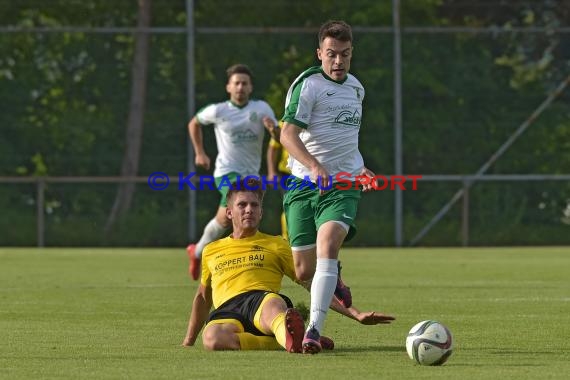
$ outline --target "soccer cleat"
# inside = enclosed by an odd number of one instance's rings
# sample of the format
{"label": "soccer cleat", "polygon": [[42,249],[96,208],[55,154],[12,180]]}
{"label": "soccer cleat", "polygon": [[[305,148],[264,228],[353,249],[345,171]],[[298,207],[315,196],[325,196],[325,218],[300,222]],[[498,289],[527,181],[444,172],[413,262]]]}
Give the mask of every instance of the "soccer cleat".
{"label": "soccer cleat", "polygon": [[197,257],[196,256],[195,252],[196,246],[195,244],[191,244],[186,248],[190,263],[189,266],[189,274],[191,275],[192,279],[196,281],[199,277],[200,276],[201,264],[201,259]]}
{"label": "soccer cleat", "polygon": [[304,330],[304,321],[300,313],[296,309],[292,308],[288,308],[285,313],[286,341],[285,347],[288,352],[293,353],[302,353],[302,346]]}
{"label": "soccer cleat", "polygon": [[352,297],[350,287],[346,286],[343,282],[341,278],[341,270],[342,268],[339,260],[338,264],[338,273],[337,284],[335,289],[334,294],[338,300],[344,307],[349,308],[352,304]]}
{"label": "soccer cleat", "polygon": [[333,350],[334,348],[334,341],[330,338],[325,336],[321,336],[319,340],[319,344],[320,343],[323,350]]}
{"label": "soccer cleat", "polygon": [[313,327],[308,330],[305,334],[304,338],[302,342],[302,352],[305,354],[316,354],[322,351],[322,346],[320,342],[321,338],[319,332]]}

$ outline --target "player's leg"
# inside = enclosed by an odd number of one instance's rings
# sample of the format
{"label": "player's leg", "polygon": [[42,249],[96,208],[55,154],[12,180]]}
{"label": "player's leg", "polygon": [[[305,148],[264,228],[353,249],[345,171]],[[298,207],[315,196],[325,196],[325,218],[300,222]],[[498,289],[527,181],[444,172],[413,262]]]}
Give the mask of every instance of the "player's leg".
{"label": "player's leg", "polygon": [[[317,236],[317,261],[315,274],[311,288],[311,292],[320,298],[322,297],[322,301],[315,306],[317,310],[311,320],[318,331],[321,331],[326,316],[326,312],[318,312],[321,310],[329,310],[321,306],[326,305],[330,305],[331,300],[337,289],[339,274],[338,270],[339,266],[338,255],[343,242],[347,234],[348,226],[340,224],[335,221],[330,221],[323,224],[319,229]],[[345,300],[339,299],[342,304],[346,304]],[[344,305],[348,307],[351,305]]]}
{"label": "player's leg", "polygon": [[221,196],[218,210],[215,216],[205,227],[202,237],[196,245],[195,255],[197,258],[201,258],[202,251],[207,244],[218,239],[223,236],[231,224],[226,215],[227,201],[227,195],[231,183],[235,181],[237,177],[237,173],[230,173],[224,176],[215,178],[215,182],[218,190]]}
{"label": "player's leg", "polygon": [[203,234],[201,238],[196,245],[196,255],[199,259],[205,246],[211,242],[216,240],[222,237],[227,231],[230,226],[229,220],[226,215],[226,206],[220,206],[217,211],[215,216],[206,226],[204,230]]}
{"label": "player's leg", "polygon": [[238,334],[243,332],[243,328],[240,322],[236,320],[226,319],[224,320],[215,320],[208,323],[204,329],[202,337],[204,348],[208,350],[241,350],[240,340]]}
{"label": "player's leg", "polygon": [[314,275],[316,267],[316,244],[307,249],[303,249],[300,247],[292,247],[292,251],[294,262],[296,275],[297,279],[303,282],[307,282],[311,281]]}
{"label": "player's leg", "polygon": [[338,259],[340,249],[345,239],[351,230],[356,213],[360,194],[346,192],[346,191],[333,190],[319,198],[316,221],[318,228],[316,243],[316,268],[311,287],[311,303],[310,318],[303,345],[303,351],[312,354],[320,352],[322,346],[318,343],[333,295],[337,293],[340,285],[347,293],[341,294],[345,298],[337,297],[346,307],[350,307],[352,300],[349,290],[338,277],[339,264]]}
{"label": "player's leg", "polygon": [[[322,298],[313,292],[315,282],[313,277],[317,266],[316,246],[317,240],[317,233],[315,221],[315,206],[318,201],[319,193],[307,187],[301,186],[301,180],[294,178],[287,185],[293,185],[292,189],[287,191],[284,198],[284,210],[286,214],[290,245],[292,249],[296,275],[299,280],[304,282],[313,281],[311,285],[311,301],[310,316],[314,319],[316,313],[324,308],[319,306],[322,302]],[[304,352],[316,353],[321,351],[320,337],[318,332],[314,329],[309,328],[306,332],[302,343]],[[330,304],[324,306],[325,313]]]}
{"label": "player's leg", "polygon": [[207,224],[201,237],[197,244],[190,244],[187,248],[187,252],[190,261],[189,268],[189,272],[194,281],[199,279],[201,267],[201,258],[204,247],[211,242],[223,237],[227,231],[229,226],[229,222],[226,216],[226,207],[219,207],[215,217]]}
{"label": "player's leg", "polygon": [[237,179],[237,173],[230,173],[224,176],[215,178],[216,187],[217,187],[221,195],[219,206],[215,217],[208,222],[198,243],[194,244],[190,244],[187,248],[187,253],[190,261],[189,268],[189,273],[194,280],[198,280],[200,275],[201,263],[201,257],[204,247],[211,242],[216,240],[224,236],[231,224],[229,220],[226,216],[227,199],[226,198],[229,188],[229,184]]}
{"label": "player's leg", "polygon": [[304,333],[304,320],[297,310],[286,304],[285,300],[279,295],[275,293],[267,293],[254,316],[254,325],[263,333],[269,335],[274,335],[277,342],[290,353],[298,353],[302,352],[302,341]]}
{"label": "player's leg", "polygon": [[308,281],[312,279],[315,272],[316,262],[316,240],[317,234],[313,210],[314,198],[319,194],[307,189],[293,189],[286,192],[284,196],[283,207],[286,217],[286,222],[288,230],[289,243],[292,249],[296,275],[297,279],[301,281]]}
{"label": "player's leg", "polygon": [[311,297],[310,318],[306,334],[303,343],[303,352],[312,354],[320,352],[322,347],[320,343],[320,337],[330,304],[337,284],[338,276],[338,252],[346,235],[345,229],[337,223],[331,221],[324,224],[320,227],[317,236],[317,257],[316,268],[311,287]]}
{"label": "player's leg", "polygon": [[218,320],[209,322],[202,335],[204,348],[211,351],[225,350],[274,350],[280,348],[273,336],[259,336],[243,331],[243,327],[238,320]]}
{"label": "player's leg", "polygon": [[[320,239],[317,244],[318,249],[322,249],[322,256],[331,258],[334,257],[338,258],[340,248],[343,242],[351,239],[356,233],[356,226],[354,222],[356,215],[361,194],[359,190],[338,191],[338,190],[326,195],[330,198],[325,203],[327,207],[319,212],[320,216],[317,221],[317,225],[319,230]],[[349,287],[345,285],[341,277],[341,266],[339,260],[337,266],[338,278],[336,288],[334,294],[343,306],[348,307],[352,306],[352,296]],[[331,243],[335,240],[328,236],[329,233],[337,234],[341,234],[345,236],[338,247]],[[344,229],[344,234],[337,228],[331,230],[330,228],[322,229],[324,224],[329,224],[331,221]]]}

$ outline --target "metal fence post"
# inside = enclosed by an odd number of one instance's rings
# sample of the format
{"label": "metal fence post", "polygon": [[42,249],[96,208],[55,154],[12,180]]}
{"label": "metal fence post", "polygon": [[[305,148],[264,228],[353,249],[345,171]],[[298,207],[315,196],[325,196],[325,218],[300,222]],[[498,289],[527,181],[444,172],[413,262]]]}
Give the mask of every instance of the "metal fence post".
{"label": "metal fence post", "polygon": [[[186,6],[187,20],[186,24],[187,52],[187,104],[189,120],[194,116],[195,110],[195,80],[194,73],[195,61],[194,42],[195,36],[194,27],[194,0],[186,0]],[[196,192],[189,189],[188,194],[189,205],[188,212],[188,237],[190,243],[196,241],[196,209],[197,205]],[[188,138],[187,147],[188,152],[187,157],[187,166],[189,173],[196,171],[195,170],[194,157],[195,153],[191,142]]]}
{"label": "metal fence post", "polygon": [[468,181],[464,180],[463,183],[463,194],[462,217],[462,246],[467,247],[469,244],[469,189],[470,185],[469,185]]}
{"label": "metal fence post", "polygon": [[[394,154],[395,166],[394,171],[396,175],[402,175],[403,171],[402,154],[402,85],[401,72],[402,68],[401,55],[401,40],[400,17],[400,4],[399,0],[392,0],[393,24],[394,74]],[[394,220],[395,226],[395,247],[401,247],[403,238],[403,192],[398,186],[394,191],[395,201]]]}
{"label": "metal fence post", "polygon": [[45,246],[45,188],[46,184],[44,179],[38,176],[37,185],[36,209],[37,211],[37,245],[40,249]]}

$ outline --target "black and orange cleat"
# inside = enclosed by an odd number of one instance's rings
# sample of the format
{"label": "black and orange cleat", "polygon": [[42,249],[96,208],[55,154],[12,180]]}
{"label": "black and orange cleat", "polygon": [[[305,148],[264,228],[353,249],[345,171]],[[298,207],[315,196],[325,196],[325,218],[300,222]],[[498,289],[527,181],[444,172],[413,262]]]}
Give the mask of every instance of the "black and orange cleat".
{"label": "black and orange cleat", "polygon": [[291,353],[302,353],[302,346],[304,331],[304,321],[300,313],[296,309],[292,308],[288,308],[285,313],[286,339],[286,350]]}

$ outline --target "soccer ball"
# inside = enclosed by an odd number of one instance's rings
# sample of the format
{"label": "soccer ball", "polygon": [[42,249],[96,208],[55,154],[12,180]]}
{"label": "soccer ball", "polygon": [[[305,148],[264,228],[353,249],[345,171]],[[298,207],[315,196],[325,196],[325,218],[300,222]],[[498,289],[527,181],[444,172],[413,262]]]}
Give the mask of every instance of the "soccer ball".
{"label": "soccer ball", "polygon": [[437,321],[429,320],[425,320],[414,325],[409,332],[406,341],[406,349],[409,357],[421,365],[429,365],[434,366],[444,364],[452,354],[453,342],[451,333],[447,327]]}

